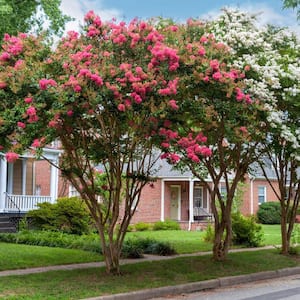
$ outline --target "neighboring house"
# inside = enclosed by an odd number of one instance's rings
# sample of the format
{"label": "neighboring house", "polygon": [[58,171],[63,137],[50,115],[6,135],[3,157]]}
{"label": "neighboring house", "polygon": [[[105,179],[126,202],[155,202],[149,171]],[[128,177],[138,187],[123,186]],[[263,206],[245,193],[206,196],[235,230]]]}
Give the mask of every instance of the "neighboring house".
{"label": "neighboring house", "polygon": [[[189,172],[182,173],[173,169],[166,161],[160,160],[157,166],[156,181],[150,184],[146,185],[142,192],[141,198],[134,216],[131,223],[144,222],[150,223],[171,219],[177,221],[183,229],[192,230],[197,230],[201,229],[207,225],[207,221],[212,220],[211,206],[209,193],[200,181],[192,176]],[[9,163],[5,160],[5,156],[1,153],[0,166],[0,215],[15,212],[19,212],[24,213],[32,209],[36,208],[36,204],[42,202],[48,202],[52,203],[56,201],[57,197],[66,196],[74,196],[78,194],[71,185],[67,184],[59,175],[58,169],[45,160],[37,160],[28,153],[22,156],[13,164]],[[243,202],[241,206],[241,212],[245,215],[251,215],[256,214],[260,203],[277,200],[271,187],[261,173],[255,170],[255,175],[247,176],[244,186]],[[59,159],[60,150],[45,147],[43,155],[52,163],[57,164]],[[224,183],[220,182],[221,193],[226,197],[226,191]],[[272,175],[272,168],[267,172]],[[209,185],[214,184],[208,179]]]}
{"label": "neighboring house", "polygon": [[[8,163],[5,158],[5,155],[0,153],[0,213],[24,213],[35,208],[37,203],[46,202],[55,202],[58,196],[59,181],[58,178],[58,169],[54,166],[58,163],[60,151],[52,148],[44,148],[43,156],[44,156],[47,160],[36,160],[29,152],[23,155],[14,163]],[[47,161],[48,160],[54,164],[53,166]]]}
{"label": "neighboring house", "polygon": [[[189,172],[182,173],[176,170],[173,170],[171,166],[164,161],[160,161],[160,168],[157,174],[157,180],[152,184],[147,185],[143,190],[135,215],[133,216],[132,223],[143,222],[147,222],[152,223],[160,220],[163,221],[169,219],[177,221],[183,229],[192,230],[199,230],[206,226],[208,220],[212,219],[212,214],[209,194],[204,185]],[[244,215],[252,215],[256,213],[261,203],[269,201],[276,201],[276,197],[271,187],[260,171],[256,170],[254,175],[247,177],[244,183],[242,203],[240,209]],[[221,193],[226,196],[225,182],[220,182]],[[274,172],[270,169],[268,172],[275,181]],[[208,179],[209,183],[212,187],[213,183]]]}

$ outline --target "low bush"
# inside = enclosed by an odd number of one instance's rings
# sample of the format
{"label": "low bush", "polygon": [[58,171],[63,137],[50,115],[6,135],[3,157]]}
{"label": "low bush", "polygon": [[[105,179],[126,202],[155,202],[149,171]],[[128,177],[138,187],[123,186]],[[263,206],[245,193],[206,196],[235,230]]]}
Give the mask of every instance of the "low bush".
{"label": "low bush", "polygon": [[73,197],[69,198],[65,197],[66,198],[59,198],[55,204],[47,203],[42,203],[38,204],[39,209],[32,210],[27,213],[26,217],[30,222],[33,228],[40,230],[45,230],[60,231],[65,233],[74,234],[84,234],[89,233],[91,228],[92,220],[85,204],[81,199],[77,197]]}
{"label": "low bush", "polygon": [[278,202],[265,202],[260,205],[257,214],[257,218],[259,223],[266,224],[280,224],[281,218],[281,214],[280,203]]}
{"label": "low bush", "polygon": [[213,243],[214,239],[214,229],[212,225],[210,224],[209,223],[204,233],[203,237],[203,241],[209,243]]}
{"label": "low bush", "polygon": [[236,245],[243,245],[247,247],[257,247],[261,245],[263,240],[263,236],[262,227],[258,224],[256,222],[254,217],[246,217],[239,213],[237,213],[232,215],[232,223],[233,239],[233,243]]}
{"label": "low bush", "polygon": [[97,234],[81,235],[81,236],[63,233],[64,232],[48,231],[25,230],[17,233],[0,233],[0,241],[3,242],[22,244],[42,246],[57,247],[73,249],[78,249],[100,253],[101,255],[102,251],[100,244],[99,238]]}
{"label": "low bush", "polygon": [[168,243],[163,242],[154,240],[155,239],[147,238],[132,238],[125,241],[122,248],[122,252],[121,256],[124,258],[139,258],[143,257],[143,254],[151,254],[164,256],[177,254],[174,248]]}
{"label": "low bush", "polygon": [[180,230],[180,226],[179,225],[176,221],[171,220],[168,220],[164,221],[159,221],[155,223],[154,222],[153,229],[154,231],[163,230]]}
{"label": "low bush", "polygon": [[151,224],[142,222],[138,222],[140,223],[136,223],[134,226],[135,230],[138,231],[144,231],[151,230],[151,226],[152,228]]}

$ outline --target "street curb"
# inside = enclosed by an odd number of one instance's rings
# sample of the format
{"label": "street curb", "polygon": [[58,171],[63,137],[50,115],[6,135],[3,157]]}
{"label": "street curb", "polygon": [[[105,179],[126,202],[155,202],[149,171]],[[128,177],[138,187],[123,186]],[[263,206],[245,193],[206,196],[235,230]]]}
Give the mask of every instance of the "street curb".
{"label": "street curb", "polygon": [[213,289],[222,287],[226,287],[238,284],[246,283],[263,280],[283,277],[300,274],[300,267],[293,267],[291,268],[287,268],[271,271],[267,271],[243,275],[224,277],[210,280],[195,282],[173,286],[169,286],[150,289],[146,289],[132,292],[128,293],[123,293],[112,295],[102,296],[83,299],[85,300],[148,300],[154,298],[166,296],[177,295],[188,293],[196,292],[209,289]]}

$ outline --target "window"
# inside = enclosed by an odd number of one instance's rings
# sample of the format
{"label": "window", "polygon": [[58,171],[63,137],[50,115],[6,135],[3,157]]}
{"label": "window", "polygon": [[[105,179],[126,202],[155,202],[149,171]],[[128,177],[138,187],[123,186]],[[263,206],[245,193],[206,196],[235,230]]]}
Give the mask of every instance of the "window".
{"label": "window", "polygon": [[221,185],[220,189],[220,193],[222,198],[222,200],[226,200],[227,192],[226,186],[222,185]]}
{"label": "window", "polygon": [[76,190],[74,186],[70,184],[69,187],[69,197],[72,197],[79,196],[79,192]]}
{"label": "window", "polygon": [[264,186],[259,186],[258,189],[258,203],[260,204],[266,202],[266,187]]}
{"label": "window", "polygon": [[203,191],[202,187],[197,186],[199,187],[194,187],[194,207],[203,207]]}

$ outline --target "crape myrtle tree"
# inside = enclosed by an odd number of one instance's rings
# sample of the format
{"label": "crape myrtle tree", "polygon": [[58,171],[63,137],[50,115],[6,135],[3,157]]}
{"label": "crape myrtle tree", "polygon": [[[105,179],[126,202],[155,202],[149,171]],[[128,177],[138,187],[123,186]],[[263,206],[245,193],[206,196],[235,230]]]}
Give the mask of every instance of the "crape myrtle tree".
{"label": "crape myrtle tree", "polygon": [[[255,153],[259,140],[265,136],[264,129],[264,123],[260,121],[264,114],[259,101],[248,94],[247,87],[243,82],[245,72],[250,67],[246,64],[239,69],[228,65],[232,62],[230,50],[225,44],[217,41],[212,34],[205,34],[207,29],[201,22],[191,19],[183,31],[178,31],[177,40],[179,44],[183,41],[188,41],[182,53],[186,63],[181,67],[180,92],[184,91],[184,94],[179,96],[181,103],[179,110],[182,110],[179,119],[173,114],[170,119],[176,130],[161,128],[160,135],[166,137],[161,146],[166,150],[162,156],[179,168],[184,168],[188,167],[209,191],[214,219],[214,229],[213,256],[215,260],[224,260],[228,252],[232,237],[231,220],[231,213],[233,202],[233,198],[239,182],[243,181],[247,173],[249,166],[256,158]],[[227,193],[226,198],[220,193],[221,182],[225,183]],[[208,175],[213,184],[207,182]]]}
{"label": "crape myrtle tree", "polygon": [[[63,176],[67,178],[78,191],[88,207],[98,230],[108,273],[120,274],[119,259],[126,231],[139,199],[142,188],[149,182],[153,165],[155,161],[153,130],[155,131],[156,121],[163,117],[163,112],[173,109],[169,102],[171,97],[160,97],[161,90],[170,85],[176,86],[175,75],[179,60],[176,49],[172,49],[164,44],[164,37],[150,23],[134,20],[130,24],[109,22],[104,23],[91,11],[84,17],[86,22],[82,36],[75,32],[69,32],[67,37],[63,38],[53,53],[43,45],[41,41],[31,36],[20,34],[16,37],[5,35],[3,50],[0,56],[1,64],[0,82],[1,88],[1,113],[0,120],[1,128],[0,145],[5,150],[11,150],[6,153],[6,160],[13,162],[23,150],[29,147],[40,154],[42,147],[58,138],[64,150],[59,167]],[[100,165],[104,174],[99,186],[99,173],[96,177],[95,168]],[[124,209],[123,215],[120,208]]]}
{"label": "crape myrtle tree", "polygon": [[[232,47],[233,66],[242,67],[245,63],[252,67],[246,73],[245,82],[254,96],[264,103],[264,108],[267,114],[265,121],[267,134],[266,139],[261,143],[257,154],[262,158],[257,161],[281,205],[281,219],[282,251],[285,255],[289,252],[291,235],[293,230],[297,210],[299,203],[299,145],[300,141],[299,120],[300,107],[299,98],[299,76],[300,72],[299,51],[299,40],[285,29],[270,26],[258,27],[256,23],[256,17],[239,11],[225,10],[223,14],[213,25],[213,31],[217,37]],[[273,176],[265,170],[268,168],[273,170],[277,181],[271,180]]]}
{"label": "crape myrtle tree", "polygon": [[[163,128],[170,134],[169,123],[165,116],[170,112],[177,113],[180,104],[174,98],[178,95],[184,97],[186,85],[179,85],[180,72],[185,71],[186,56],[180,60],[179,53],[185,55],[185,47],[176,42],[178,26],[160,23],[156,27],[147,22],[133,20],[128,26],[124,23],[117,24],[113,22],[104,23],[91,11],[85,17],[86,25],[82,36],[72,31],[60,42],[55,52],[46,47],[42,40],[23,34],[16,36],[5,35],[2,54],[0,54],[1,68],[0,78],[1,108],[0,122],[1,126],[0,145],[1,149],[6,151],[7,162],[13,162],[24,149],[30,148],[38,154],[42,154],[42,147],[59,138],[64,151],[59,168],[64,176],[73,184],[87,204],[94,219],[99,233],[108,273],[119,274],[119,258],[127,227],[136,208],[142,188],[149,182],[153,165],[155,161],[154,145],[165,139]],[[103,175],[95,174],[95,168],[98,164],[102,167]],[[185,83],[189,76],[185,73]],[[125,211],[120,214],[121,206]]]}
{"label": "crape myrtle tree", "polygon": [[0,0],[0,14],[1,18],[0,31],[0,38],[2,39],[5,33],[16,35],[20,32],[36,32],[47,31],[48,36],[61,35],[64,30],[66,22],[70,21],[71,18],[63,14],[60,9],[61,0]]}
{"label": "crape myrtle tree", "polygon": [[[39,39],[21,34],[16,37],[5,35],[3,51],[0,55],[1,66],[0,79],[1,106],[0,119],[0,146],[7,151],[6,160],[13,162],[23,150],[29,147],[39,155],[43,146],[58,138],[64,150],[60,166],[61,172],[77,189],[89,208],[97,226],[108,273],[120,274],[119,258],[127,227],[139,201],[141,190],[150,181],[156,156],[155,145],[161,147],[170,161],[178,161],[179,155],[170,151],[171,144],[184,152],[197,170],[206,158],[213,164],[212,153],[235,151],[230,136],[244,149],[241,140],[250,140],[251,126],[247,124],[255,120],[257,103],[252,100],[240,84],[244,74],[236,69],[228,68],[226,62],[230,54],[224,45],[216,42],[212,35],[205,35],[205,27],[191,21],[183,25],[177,25],[167,21],[146,22],[134,20],[130,24],[110,22],[103,23],[92,11],[85,18],[86,24],[82,36],[72,31],[60,42],[55,52],[48,49]],[[229,237],[230,219],[224,216],[231,204],[230,200],[222,205],[223,213],[218,215],[217,206],[213,206],[217,224],[218,239],[222,229],[226,228]],[[224,251],[223,243],[216,239],[215,258],[223,257],[228,249],[229,240],[227,236]],[[225,156],[221,163],[212,166],[222,168],[222,175],[215,175],[218,181],[225,173]],[[95,168],[99,164],[103,173],[99,184],[99,174],[95,177]],[[221,197],[216,184],[212,194]],[[226,123],[227,117],[234,117],[232,124]],[[233,166],[236,162],[227,160],[226,164]],[[203,133],[213,136],[208,141]],[[241,168],[239,175],[243,173],[245,168]],[[219,131],[227,133],[218,135]],[[185,137],[189,143],[184,143]]]}

